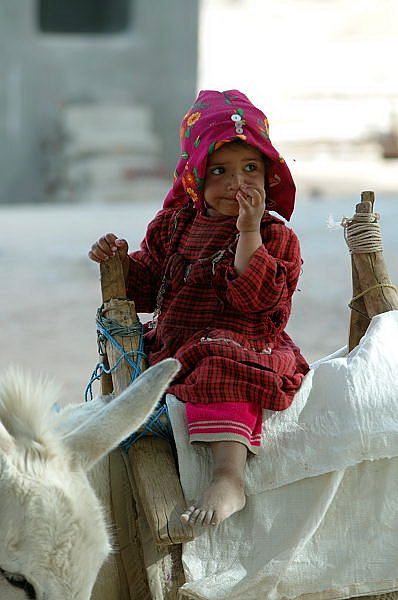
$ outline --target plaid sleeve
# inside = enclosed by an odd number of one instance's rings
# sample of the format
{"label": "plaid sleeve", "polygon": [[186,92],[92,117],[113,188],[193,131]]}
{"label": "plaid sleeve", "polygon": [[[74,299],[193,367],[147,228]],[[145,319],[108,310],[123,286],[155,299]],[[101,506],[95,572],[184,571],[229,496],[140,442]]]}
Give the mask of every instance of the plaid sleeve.
{"label": "plaid sleeve", "polygon": [[160,284],[163,263],[166,253],[165,245],[168,238],[168,223],[165,217],[165,213],[161,211],[150,223],[148,226],[145,238],[140,245],[140,249],[129,254],[130,261],[129,270],[126,282],[126,287],[127,297],[134,300],[137,312],[153,312],[156,302],[157,294]]}
{"label": "plaid sleeve", "polygon": [[266,229],[265,240],[262,246],[258,248],[253,255],[245,272],[230,281],[227,292],[227,300],[236,310],[250,312],[273,311],[276,307],[289,301],[296,287],[300,273],[302,262],[298,238],[292,230],[281,224],[274,224]]}

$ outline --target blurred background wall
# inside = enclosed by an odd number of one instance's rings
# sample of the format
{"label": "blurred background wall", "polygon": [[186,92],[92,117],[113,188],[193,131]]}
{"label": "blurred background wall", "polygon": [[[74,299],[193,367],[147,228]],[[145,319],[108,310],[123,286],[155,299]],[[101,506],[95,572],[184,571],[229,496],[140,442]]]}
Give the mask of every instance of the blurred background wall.
{"label": "blurred background wall", "polygon": [[290,165],[302,193],[316,197],[332,191],[339,193],[354,193],[362,186],[395,193],[398,189],[396,160],[398,156],[398,80],[395,63],[398,52],[398,1],[392,0],[281,0],[17,0],[2,0],[0,7],[0,203],[128,200],[135,195],[134,184],[139,177],[169,178],[178,152],[178,124],[199,88],[227,89],[238,87],[263,108],[270,119],[272,137]]}
{"label": "blurred background wall", "polygon": [[[197,0],[66,0],[3,0],[0,4],[0,146],[0,202],[35,202],[47,199],[81,199],[82,185],[68,188],[69,197],[65,197],[65,178],[71,175],[73,184],[98,172],[98,166],[112,171],[121,161],[121,156],[139,154],[138,146],[152,135],[152,144],[142,152],[150,159],[147,171],[171,171],[178,148],[178,128],[181,117],[192,102],[197,80],[197,52],[198,6]],[[65,160],[75,162],[87,159],[90,155],[117,156],[116,163],[102,161],[101,165],[86,164],[86,173],[66,173]],[[134,176],[125,159],[123,166],[126,178]],[[133,161],[132,168],[143,166]]]}
{"label": "blurred background wall", "polygon": [[301,195],[315,197],[358,193],[362,189],[374,189],[379,192],[398,193],[398,80],[396,64],[398,53],[398,0],[201,0],[199,76],[199,86],[220,89],[239,88],[264,110],[270,121],[271,138],[292,169]]}

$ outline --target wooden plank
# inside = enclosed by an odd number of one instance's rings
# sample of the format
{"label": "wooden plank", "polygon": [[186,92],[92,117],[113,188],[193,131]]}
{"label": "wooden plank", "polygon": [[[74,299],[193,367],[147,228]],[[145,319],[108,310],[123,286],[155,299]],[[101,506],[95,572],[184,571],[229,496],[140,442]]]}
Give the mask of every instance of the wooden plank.
{"label": "wooden plank", "polygon": [[[181,523],[180,518],[181,513],[186,509],[186,504],[179,480],[175,471],[175,460],[170,443],[166,440],[151,436],[143,438],[133,445],[129,450],[130,463],[139,492],[140,499],[150,528],[157,544],[162,545],[171,545],[191,541],[194,537],[192,528]],[[155,463],[157,465],[156,469],[152,468]]]}
{"label": "wooden plank", "polygon": [[137,509],[133,496],[121,449],[115,449],[110,455],[109,469],[110,473],[111,500],[113,520],[117,535],[116,562],[118,570],[120,593],[119,600],[134,600],[138,598],[142,600],[152,600],[147,574],[144,562],[144,552],[139,535]]}
{"label": "wooden plank", "polygon": [[[182,564],[182,544],[168,545],[159,545],[155,543],[139,498],[136,488],[136,483],[132,471],[128,455],[126,453],[122,453],[126,466],[126,471],[129,477],[131,489],[133,489],[136,500],[137,516],[137,525],[142,546],[144,563],[147,570],[148,579],[152,595],[154,600],[181,600],[179,592],[181,586],[185,583],[185,579]],[[136,600],[136,596],[132,599]]]}

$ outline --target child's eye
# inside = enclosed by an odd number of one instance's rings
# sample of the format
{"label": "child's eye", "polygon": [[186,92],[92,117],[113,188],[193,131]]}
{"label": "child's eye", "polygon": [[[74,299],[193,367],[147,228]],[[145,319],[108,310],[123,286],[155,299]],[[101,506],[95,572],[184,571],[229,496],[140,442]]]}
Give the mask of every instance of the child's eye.
{"label": "child's eye", "polygon": [[218,175],[223,174],[225,172],[225,168],[221,166],[217,167],[215,167],[210,170],[211,174]]}
{"label": "child's eye", "polygon": [[257,170],[257,165],[254,163],[250,163],[246,165],[245,170],[249,172],[251,172]]}

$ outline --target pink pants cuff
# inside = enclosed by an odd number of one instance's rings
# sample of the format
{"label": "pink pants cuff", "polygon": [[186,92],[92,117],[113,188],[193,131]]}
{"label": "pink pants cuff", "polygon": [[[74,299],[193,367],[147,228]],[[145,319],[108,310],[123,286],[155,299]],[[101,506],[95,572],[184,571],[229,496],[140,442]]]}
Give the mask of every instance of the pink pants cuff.
{"label": "pink pants cuff", "polygon": [[186,402],[186,412],[190,442],[238,441],[246,446],[252,453],[257,454],[261,443],[262,421],[262,407],[252,403],[236,402],[222,402],[211,404],[193,404]]}

